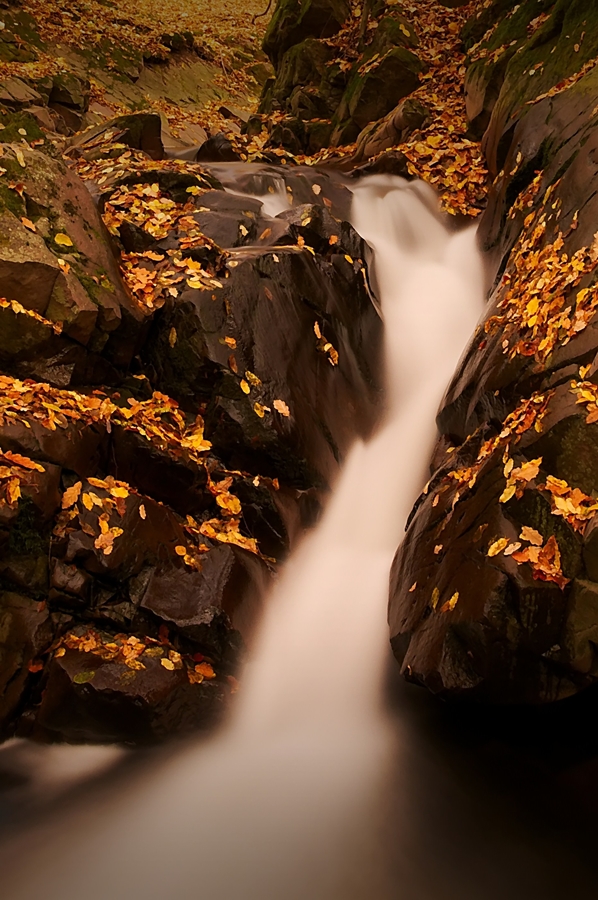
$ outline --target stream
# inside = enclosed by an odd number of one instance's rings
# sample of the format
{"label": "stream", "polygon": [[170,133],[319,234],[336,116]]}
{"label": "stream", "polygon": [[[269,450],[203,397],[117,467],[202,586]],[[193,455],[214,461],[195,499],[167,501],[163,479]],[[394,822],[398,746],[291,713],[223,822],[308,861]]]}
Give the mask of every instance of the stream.
{"label": "stream", "polygon": [[[2,864],[12,873],[3,894],[6,900],[134,898],[185,900],[385,900],[392,897],[426,900],[511,897],[562,896],[565,888],[545,867],[551,844],[541,836],[533,841],[521,815],[512,813],[507,790],[488,788],[468,756],[446,737],[448,726],[429,695],[395,681],[389,701],[387,606],[389,569],[412,505],[424,485],[435,433],[435,414],[451,376],[483,310],[484,274],[474,228],[451,233],[436,214],[434,196],[424,185],[389,176],[370,176],[353,186],[352,224],[374,250],[375,281],[385,326],[386,408],[382,424],[368,444],[357,443],[349,454],[322,519],[296,549],[271,594],[231,719],[212,739],[188,745],[120,778],[114,788],[84,797],[57,821],[53,816],[5,842]],[[269,197],[268,214],[275,215],[285,196]],[[523,871],[522,894],[510,880]],[[426,735],[445,730],[436,741]],[[556,867],[564,857],[553,854]]]}

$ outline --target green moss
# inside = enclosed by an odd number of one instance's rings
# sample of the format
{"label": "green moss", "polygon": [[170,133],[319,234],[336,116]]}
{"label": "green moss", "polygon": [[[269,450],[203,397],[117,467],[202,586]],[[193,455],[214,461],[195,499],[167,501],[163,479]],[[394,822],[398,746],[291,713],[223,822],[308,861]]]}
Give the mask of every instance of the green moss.
{"label": "green moss", "polygon": [[33,556],[47,555],[49,544],[49,529],[39,529],[39,513],[32,501],[28,498],[23,498],[19,503],[18,515],[10,530],[7,548],[10,553]]}
{"label": "green moss", "polygon": [[[29,142],[42,139],[45,141],[45,136],[39,125],[34,117],[28,113],[24,112],[8,113],[0,114],[0,123],[3,127],[0,131],[0,138],[3,143],[20,143],[24,137]],[[24,135],[20,133],[20,129],[25,130],[26,134]]]}

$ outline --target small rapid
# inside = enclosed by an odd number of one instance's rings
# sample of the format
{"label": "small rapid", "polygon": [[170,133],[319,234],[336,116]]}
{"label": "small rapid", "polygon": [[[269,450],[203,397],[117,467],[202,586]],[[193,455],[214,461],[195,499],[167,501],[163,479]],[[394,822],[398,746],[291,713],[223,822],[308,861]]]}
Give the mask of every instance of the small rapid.
{"label": "small rapid", "polygon": [[[27,845],[13,849],[22,864],[5,896],[9,900],[75,900],[83,891],[87,898],[201,900],[379,900],[387,895],[384,871],[384,800],[391,773],[401,766],[401,735],[389,723],[382,698],[388,654],[387,606],[389,570],[411,508],[426,479],[426,469],[435,434],[435,415],[446,386],[483,310],[483,271],[474,228],[451,234],[436,214],[434,194],[424,185],[389,176],[371,176],[353,186],[352,224],[374,250],[376,284],[385,325],[386,407],[380,428],[368,444],[357,443],[349,454],[322,519],[295,551],[271,594],[230,722],[210,741],[190,745],[137,778],[130,787],[71,814],[64,825],[27,838]],[[270,213],[286,198],[275,194]]]}

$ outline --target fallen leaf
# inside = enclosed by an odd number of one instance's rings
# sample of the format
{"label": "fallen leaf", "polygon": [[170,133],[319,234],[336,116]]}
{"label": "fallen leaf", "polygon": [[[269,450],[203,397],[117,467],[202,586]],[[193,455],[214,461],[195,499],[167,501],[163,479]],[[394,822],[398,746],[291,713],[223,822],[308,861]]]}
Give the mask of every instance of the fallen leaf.
{"label": "fallen leaf", "polygon": [[275,399],[273,402],[273,406],[276,411],[280,414],[286,417],[290,417],[290,412],[289,408],[285,402],[279,399]]}
{"label": "fallen leaf", "polygon": [[508,539],[504,538],[500,538],[491,544],[487,552],[487,556],[492,558],[496,556],[503,550],[507,547],[509,543]]}
{"label": "fallen leaf", "polygon": [[82,486],[82,482],[79,481],[65,491],[62,497],[62,509],[67,509],[73,506],[77,501],[81,493]]}
{"label": "fallen leaf", "polygon": [[146,509],[144,504],[140,504],[138,508],[138,512],[141,519],[144,520],[146,519]]}
{"label": "fallen leaf", "polygon": [[459,592],[455,592],[449,600],[445,602],[441,608],[440,612],[445,612],[454,610],[458,602],[459,598]]}
{"label": "fallen leaf", "polygon": [[66,234],[62,233],[57,233],[54,238],[54,242],[60,246],[69,247],[74,247],[73,242],[70,237]]}
{"label": "fallen leaf", "polygon": [[521,531],[519,536],[521,540],[526,541],[536,546],[540,546],[543,544],[544,540],[543,536],[536,530],[528,526],[524,526]]}

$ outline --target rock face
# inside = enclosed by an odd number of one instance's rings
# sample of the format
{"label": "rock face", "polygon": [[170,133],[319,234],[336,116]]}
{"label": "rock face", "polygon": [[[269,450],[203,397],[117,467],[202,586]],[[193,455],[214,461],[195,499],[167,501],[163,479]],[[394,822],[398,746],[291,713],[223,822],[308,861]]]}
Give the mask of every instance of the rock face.
{"label": "rock face", "polygon": [[[318,515],[321,500],[355,434],[367,435],[377,416],[381,324],[368,289],[365,265],[367,248],[345,220],[351,195],[340,183],[312,169],[242,168],[161,159],[157,116],[120,117],[69,142],[70,166],[16,143],[3,145],[4,176],[0,188],[3,240],[0,249],[0,681],[0,735],[20,734],[44,740],[122,740],[141,743],[212,724],[221,714],[236,686],[235,675],[273,573],[295,539]],[[243,194],[265,194],[267,202]]]}
{"label": "rock face", "polygon": [[[270,129],[270,147],[280,146],[292,153],[314,153],[326,146],[352,143],[365,127],[388,115],[401,100],[418,88],[425,67],[414,51],[419,41],[413,29],[396,9],[386,13],[385,6],[374,4],[377,17],[373,19],[373,30],[360,35],[357,21],[344,5],[324,0],[317,1],[279,0],[263,46],[275,65],[276,77],[266,84],[259,109],[263,114],[279,109],[288,115]],[[328,38],[342,28],[345,39],[357,43],[358,57],[352,66],[341,65]],[[315,7],[321,11],[315,16]]]}
{"label": "rock face", "polygon": [[496,279],[485,324],[478,330],[444,400],[438,421],[441,437],[432,462],[432,476],[427,492],[419,499],[393,568],[390,608],[391,639],[406,676],[445,696],[471,697],[501,702],[543,703],[564,698],[596,682],[598,672],[595,644],[597,630],[596,499],[598,492],[598,335],[595,318],[598,302],[596,235],[596,105],[598,101],[598,17],[585,3],[513,3],[495,2],[467,28],[470,45],[487,37],[474,48],[467,88],[472,129],[484,132],[484,146],[494,184],[480,234]]}

